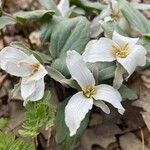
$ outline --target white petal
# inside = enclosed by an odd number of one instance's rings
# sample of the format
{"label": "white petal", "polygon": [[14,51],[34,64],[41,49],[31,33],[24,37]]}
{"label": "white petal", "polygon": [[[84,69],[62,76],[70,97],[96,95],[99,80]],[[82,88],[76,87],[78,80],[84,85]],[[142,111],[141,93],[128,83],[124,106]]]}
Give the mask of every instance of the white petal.
{"label": "white petal", "polygon": [[44,78],[44,76],[48,73],[42,64],[41,66],[40,64],[39,71],[35,72],[33,75],[29,76],[29,79],[28,77],[27,82],[33,81],[34,80],[38,80],[42,78]]}
{"label": "white petal", "polygon": [[39,100],[43,97],[44,93],[45,86],[44,83],[44,78],[43,78],[39,80],[26,83],[26,80],[27,79],[23,78],[21,84],[21,95],[25,101],[30,101],[28,100],[33,101],[37,101]]}
{"label": "white petal", "polygon": [[103,28],[102,30],[101,25],[99,21],[101,20],[100,17],[100,15],[97,16],[92,20],[90,28],[91,30],[91,37],[96,37],[102,33],[103,32]]}
{"label": "white petal", "polygon": [[111,86],[103,84],[102,84],[98,86],[96,86],[96,95],[94,96],[95,100],[102,100],[107,102],[111,104],[116,108],[118,109],[119,113],[122,113],[122,115],[125,110],[121,104],[121,100],[122,100],[120,93],[115,89]]}
{"label": "white petal", "polygon": [[111,0],[112,8],[112,9],[115,14],[118,13],[119,9],[119,5],[117,1],[115,0]]}
{"label": "white petal", "polygon": [[70,136],[74,136],[72,135],[76,134],[77,130],[80,126],[81,121],[84,119],[89,110],[91,110],[93,105],[93,99],[91,98],[86,98],[83,94],[82,92],[78,92],[77,94],[73,95],[66,106],[65,111],[65,120],[66,124],[69,129],[70,133]]}
{"label": "white petal", "polygon": [[75,51],[68,51],[67,53],[67,57],[66,60],[67,66],[73,79],[75,79],[77,81],[81,88],[83,88],[87,86],[90,86],[95,85],[95,80],[92,74],[88,68],[87,67],[84,61],[83,60],[81,55]]}
{"label": "white petal", "polygon": [[117,58],[117,60],[127,71],[129,75],[128,77],[134,72],[137,66],[144,66],[146,63],[146,51],[144,47],[140,45],[136,45],[129,55],[125,58]]}
{"label": "white petal", "polygon": [[140,39],[138,38],[131,38],[123,36],[119,34],[115,31],[114,31],[113,35],[112,40],[116,43],[121,47],[125,46],[127,43],[129,45],[129,49],[131,49],[132,51],[132,49],[138,41]]}
{"label": "white petal", "polygon": [[44,76],[48,73],[43,65],[40,64],[38,60],[33,56],[35,55],[30,55],[28,59],[28,63],[30,63],[30,65],[33,65],[38,63],[40,65],[38,71],[33,74],[34,75],[29,76],[29,78],[27,78],[27,82],[33,81],[34,80],[38,80],[42,78],[44,78]]}
{"label": "white petal", "polygon": [[100,14],[100,19],[104,19],[106,17],[110,16],[112,12],[113,11],[109,8],[111,7],[106,7],[108,8],[104,8]]}
{"label": "white petal", "polygon": [[0,65],[2,69],[6,71],[12,75],[18,76],[21,77],[25,77],[29,75],[30,73],[30,68],[28,64],[25,64],[21,66],[20,64],[19,66],[19,62],[28,58],[28,55],[27,55],[23,52],[15,48],[11,47],[5,47],[0,53]]}
{"label": "white petal", "polygon": [[112,49],[113,41],[111,39],[105,38],[101,38],[98,40],[93,40],[88,43],[85,49],[85,51],[82,56],[83,56],[84,61],[89,62],[94,62],[92,63],[100,61],[104,62],[106,61],[110,62],[115,60],[116,58],[113,56],[112,51],[113,53]]}
{"label": "white petal", "polygon": [[66,16],[69,10],[69,4],[70,6],[69,1],[70,0],[60,0],[59,4],[57,6],[58,9],[61,13],[63,17]]}

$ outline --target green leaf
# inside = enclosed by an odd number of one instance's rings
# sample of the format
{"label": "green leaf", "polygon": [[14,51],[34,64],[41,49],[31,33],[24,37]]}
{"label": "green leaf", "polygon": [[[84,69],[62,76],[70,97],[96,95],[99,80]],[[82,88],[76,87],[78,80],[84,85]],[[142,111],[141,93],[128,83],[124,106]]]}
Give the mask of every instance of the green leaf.
{"label": "green leaf", "polygon": [[68,102],[68,99],[66,100],[58,107],[56,117],[56,141],[57,143],[62,145],[62,150],[73,150],[74,146],[74,145],[83,133],[87,126],[89,121],[89,112],[81,123],[80,127],[77,131],[76,135],[75,135],[71,137],[69,135],[69,130],[65,123],[65,119],[63,118],[65,118],[64,113],[65,107]]}
{"label": "green leaf", "polygon": [[34,150],[34,148],[33,144],[26,143],[26,142],[22,140],[17,138],[17,140],[15,136],[11,134],[7,134],[0,131],[0,150]]}
{"label": "green leaf", "polygon": [[50,10],[34,10],[32,11],[21,11],[14,14],[15,18],[16,16],[16,21],[19,23],[24,23],[29,20],[29,21],[33,20],[32,21],[39,19],[43,19],[41,18],[47,17],[52,18],[52,16],[54,13],[54,11]]}
{"label": "green leaf", "polygon": [[16,23],[15,19],[14,19],[10,17],[5,16],[1,16],[0,19],[0,29],[4,28],[7,24],[8,25],[15,24]]}
{"label": "green leaf", "polygon": [[65,76],[63,76],[60,72],[55,69],[51,67],[46,67],[47,70],[49,75],[50,75],[50,77],[54,79],[56,81],[62,84],[63,86],[68,87],[69,86],[73,88],[78,89],[79,87],[77,83],[76,84],[75,80],[71,79],[66,79]]}
{"label": "green leaf", "polygon": [[81,0],[70,0],[70,3],[73,5],[75,5],[83,9],[89,13],[90,12],[95,12],[95,11],[99,12],[103,9],[103,5],[98,2],[83,1]]}
{"label": "green leaf", "polygon": [[119,91],[121,95],[123,100],[136,100],[138,97],[136,93],[132,90],[127,87],[128,86],[122,85],[119,90]]}
{"label": "green leaf", "polygon": [[94,100],[94,105],[100,108],[101,109],[103,109],[101,110],[108,114],[110,113],[110,111],[109,107],[105,104],[106,103],[101,100]]}
{"label": "green leaf", "polygon": [[125,77],[127,77],[127,72],[123,67],[123,66],[118,63],[117,62],[117,67],[115,71],[115,74],[113,82],[113,86],[115,89],[119,89],[121,86],[123,82]]}
{"label": "green leaf", "polygon": [[68,50],[75,50],[79,52],[79,53],[83,51],[86,44],[89,40],[90,35],[89,31],[90,29],[90,25],[88,21],[85,17],[75,17],[77,18],[63,20],[54,27],[51,37],[51,44],[50,51],[53,58],[56,58],[64,56]]}
{"label": "green leaf", "polygon": [[51,98],[51,93],[49,92],[45,92],[44,97],[40,100],[37,102],[28,102],[26,106],[25,120],[22,126],[22,129],[18,131],[21,135],[26,137],[27,136],[35,137],[39,132],[39,130],[41,127],[45,127],[46,130],[52,126],[53,126],[55,117],[55,107],[49,104],[50,96]]}
{"label": "green leaf", "polygon": [[64,18],[59,16],[55,16],[55,14],[51,20],[48,20],[48,22],[45,22],[42,26],[40,30],[40,38],[42,42],[49,42],[50,40],[51,34],[53,30],[53,29],[60,21],[64,20]]}
{"label": "green leaf", "polygon": [[140,33],[142,34],[149,33],[150,33],[150,23],[143,14],[142,14],[130,4],[130,3],[125,0],[119,0],[120,8],[124,16],[132,28],[136,30]]}
{"label": "green leaf", "polygon": [[0,130],[1,130],[6,128],[8,124],[8,119],[6,118],[2,118],[4,117],[0,118]]}
{"label": "green leaf", "polygon": [[147,34],[143,34],[144,37],[149,39],[150,41],[150,33],[145,33]]}
{"label": "green leaf", "polygon": [[56,15],[60,15],[60,14],[59,10],[58,10],[56,5],[53,0],[38,0],[40,4],[44,7],[49,10],[54,10]]}
{"label": "green leaf", "polygon": [[133,7],[137,8],[135,9],[144,10],[150,10],[150,4],[140,3],[131,3]]}
{"label": "green leaf", "polygon": [[64,75],[68,77],[69,77],[69,73],[67,68],[65,58],[66,60],[66,52],[69,50],[75,50],[80,53],[83,51],[86,45],[89,40],[90,34],[90,25],[88,21],[85,17],[75,17],[77,18],[63,20],[54,27],[53,30],[51,37],[50,52],[53,58],[54,58],[57,59],[54,62],[53,61],[52,67],[53,67],[59,71]]}
{"label": "green leaf", "polygon": [[110,62],[98,62],[96,63],[88,63],[88,66],[91,71],[93,74],[97,84],[98,84],[102,83],[102,81],[110,79],[114,77],[115,70],[116,68],[116,64],[114,62],[108,63]]}

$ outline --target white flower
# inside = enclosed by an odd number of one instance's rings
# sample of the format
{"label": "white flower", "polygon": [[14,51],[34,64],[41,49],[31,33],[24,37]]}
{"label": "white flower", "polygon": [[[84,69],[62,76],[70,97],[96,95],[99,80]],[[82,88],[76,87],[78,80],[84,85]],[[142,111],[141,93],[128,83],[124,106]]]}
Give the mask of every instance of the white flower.
{"label": "white flower", "polygon": [[102,26],[103,28],[104,24],[110,21],[112,21],[118,24],[120,27],[121,28],[126,31],[127,29],[128,31],[128,24],[124,17],[123,16],[119,8],[119,5],[117,1],[115,0],[109,0],[108,5],[108,6],[103,9],[101,13],[92,20],[91,25],[91,37],[96,37],[103,32]]}
{"label": "white flower", "polygon": [[[80,86],[82,90],[71,97],[65,109],[65,120],[66,124],[69,129],[70,133],[70,137],[76,134],[77,130],[79,127],[81,122],[84,118],[90,109],[91,110],[95,100],[96,101],[102,102],[102,100],[110,103],[116,108],[117,108],[120,113],[123,114],[124,110],[124,109],[121,104],[121,97],[118,91],[111,86],[103,84],[96,86],[95,85],[95,80],[92,74],[84,62],[81,55],[75,51],[68,51],[66,60],[67,66],[71,74],[72,78],[76,80]],[[101,108],[107,113],[109,113],[110,112],[104,109],[106,108]]]}
{"label": "white flower", "polygon": [[133,38],[125,37],[121,35],[114,31],[113,35],[112,40],[108,38],[101,38],[98,40],[93,40],[88,43],[83,54],[83,59],[87,62],[99,62],[97,61],[106,62],[110,62],[116,60],[121,64],[128,73],[129,76],[128,77],[133,73],[137,66],[144,66],[146,63],[146,51],[144,47],[140,45],[137,44],[138,40],[138,38]]}
{"label": "white flower", "polygon": [[115,0],[110,0],[110,1],[107,7],[103,9],[103,10],[100,15],[100,19],[102,20],[103,18],[105,22],[113,20],[114,21],[119,22],[122,16],[121,11],[119,9],[119,5],[117,1]]}
{"label": "white flower", "polygon": [[70,6],[69,0],[60,0],[59,5],[58,3],[57,7],[63,17],[67,16],[68,12],[69,12]]}
{"label": "white flower", "polygon": [[37,59],[32,55],[29,56],[23,52],[15,48],[11,47],[5,47],[0,53],[0,67],[4,70],[10,74],[18,77],[22,77],[21,88],[21,94],[24,100],[26,101],[30,100],[31,101],[36,101],[42,98],[44,94],[44,77],[47,73],[43,65],[41,65]]}

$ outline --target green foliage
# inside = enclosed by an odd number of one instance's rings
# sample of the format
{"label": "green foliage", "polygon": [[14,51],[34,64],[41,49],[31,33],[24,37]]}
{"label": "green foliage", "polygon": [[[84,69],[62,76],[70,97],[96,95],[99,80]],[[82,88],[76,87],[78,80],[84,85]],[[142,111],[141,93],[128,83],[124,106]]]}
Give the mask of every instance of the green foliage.
{"label": "green foliage", "polygon": [[[85,17],[75,17],[77,18],[67,19],[66,19],[60,22],[54,27],[51,37],[51,44],[50,51],[53,58],[63,57],[63,56],[67,54],[65,53],[69,50],[75,50],[79,52],[79,53],[83,51],[85,46],[89,39],[89,31],[90,33],[89,23]],[[63,27],[63,31],[62,29]]]}
{"label": "green foliage", "polygon": [[85,10],[89,13],[90,12],[94,12],[95,11],[99,12],[103,9],[103,5],[98,2],[83,1],[79,0],[70,0],[71,4],[74,5],[75,5]]}
{"label": "green foliage", "polygon": [[128,22],[131,27],[141,33],[141,34],[150,33],[150,23],[143,14],[142,14],[130,4],[130,3],[125,0],[119,0],[120,8],[124,16]]}
{"label": "green foliage", "polygon": [[51,34],[54,28],[60,21],[65,20],[63,17],[57,16],[52,16],[54,17],[50,20],[47,20],[47,22],[44,22],[42,25],[40,32],[40,38],[42,42],[49,42],[50,40]]}
{"label": "green foliage", "polygon": [[[77,131],[76,135],[75,135],[71,137],[69,135],[69,130],[65,123],[65,119],[64,112],[65,107],[68,102],[68,99],[67,99],[58,107],[56,117],[56,124],[55,122],[56,130],[56,142],[62,146],[62,150],[73,150],[74,148],[74,144],[76,143],[83,133],[87,126],[89,121],[89,112],[81,123],[80,127]],[[74,115],[73,113],[72,115]]]}
{"label": "green foliage", "polygon": [[6,25],[15,24],[16,23],[15,19],[12,18],[7,16],[4,16],[0,17],[0,29],[4,28]]}
{"label": "green foliage", "polygon": [[45,68],[47,69],[49,76],[50,74],[50,77],[54,79],[56,81],[62,84],[63,86],[68,87],[69,86],[76,89],[80,88],[76,82],[75,80],[71,79],[66,79],[65,76],[63,76],[60,72],[53,68],[48,66],[48,67]]}
{"label": "green foliage", "polygon": [[20,11],[12,15],[12,17],[6,16],[1,16],[0,19],[0,29],[4,28],[7,25],[15,24],[19,23],[23,24],[27,21],[34,21],[41,20],[41,22],[42,22],[48,19],[49,20],[51,19],[54,13],[54,11],[50,10],[35,10],[31,11]]}
{"label": "green foliage", "polygon": [[29,102],[26,106],[25,118],[25,122],[23,123],[22,128],[19,132],[22,136],[29,136],[34,137],[39,133],[39,129],[42,127],[45,127],[46,130],[51,127],[53,126],[55,117],[55,107],[51,105],[49,105],[49,100],[51,96],[50,92],[45,92],[45,94],[43,98],[40,101],[36,102]]}
{"label": "green foliage", "polygon": [[127,74],[128,74],[126,70],[125,70],[121,64],[117,63],[117,67],[115,71],[115,74],[113,82],[113,86],[115,89],[119,89],[121,86],[125,78],[126,76],[127,78]]}
{"label": "green foliage", "polygon": [[23,141],[24,140],[16,139],[16,137],[14,135],[8,134],[1,132],[0,133],[0,150],[34,150],[34,146],[31,144],[29,144]]}
{"label": "green foliage", "polygon": [[114,77],[115,69],[116,69],[116,65],[113,61],[112,63],[106,62],[99,62],[95,63],[88,63],[88,66],[91,71],[93,74],[97,84],[99,84],[106,80],[110,79]]}
{"label": "green foliage", "polygon": [[49,10],[54,10],[56,15],[60,15],[60,14],[59,10],[58,10],[56,5],[53,0],[38,0],[40,4],[44,7]]}
{"label": "green foliage", "polygon": [[132,90],[123,84],[122,85],[119,90],[119,91],[121,95],[123,100],[136,100],[138,98],[136,93]]}
{"label": "green foliage", "polygon": [[75,50],[79,52],[80,53],[84,50],[85,46],[89,40],[90,36],[90,25],[88,21],[85,17],[75,17],[77,18],[67,19],[66,19],[60,22],[55,26],[54,26],[51,37],[50,52],[52,56],[55,60],[52,65],[53,67],[59,71],[64,75],[68,77],[69,75],[68,69],[67,68],[65,59],[66,57],[66,52],[69,50]]}
{"label": "green foliage", "polygon": [[1,130],[6,128],[8,123],[8,119],[6,118],[0,118],[0,128]]}
{"label": "green foliage", "polygon": [[36,10],[32,11],[21,11],[14,14],[15,18],[16,18],[16,22],[19,23],[24,23],[29,20],[32,21],[39,19],[43,19],[43,18],[48,16],[48,17],[52,18],[52,16],[54,13],[54,11],[50,10]]}
{"label": "green foliage", "polygon": [[135,9],[144,10],[150,10],[150,4],[144,3],[132,3],[133,7],[137,8]]}

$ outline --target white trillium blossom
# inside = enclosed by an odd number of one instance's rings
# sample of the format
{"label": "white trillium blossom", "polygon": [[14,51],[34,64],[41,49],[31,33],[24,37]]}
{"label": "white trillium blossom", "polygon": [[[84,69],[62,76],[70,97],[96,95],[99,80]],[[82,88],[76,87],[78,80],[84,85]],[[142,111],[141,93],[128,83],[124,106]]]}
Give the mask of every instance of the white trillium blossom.
{"label": "white trillium blossom", "polygon": [[100,19],[103,20],[103,18],[105,22],[110,21],[114,21],[119,22],[122,17],[121,11],[120,11],[118,2],[115,0],[110,0],[108,6],[105,8],[103,10],[100,15]]}
{"label": "white trillium blossom", "polygon": [[119,8],[119,5],[117,1],[115,0],[110,0],[106,3],[108,3],[107,7],[104,8],[101,13],[92,20],[91,27],[91,37],[96,37],[103,32],[103,31],[102,27],[105,26],[106,23],[112,21],[117,23],[123,30],[127,30],[128,28],[128,24],[124,17],[123,16]]}
{"label": "white trillium blossom", "polygon": [[[121,103],[121,96],[119,92],[111,86],[109,85],[103,84],[96,86],[95,84],[95,80],[92,73],[90,71],[87,67],[80,54],[75,51],[68,51],[66,60],[67,66],[73,79],[77,81],[80,86],[82,90],[71,97],[68,103],[65,108],[65,120],[66,124],[69,129],[70,133],[70,137],[76,134],[77,130],[80,126],[81,121],[84,119],[89,110],[91,110],[95,101],[99,101],[101,102],[105,101],[111,104],[116,108],[117,108],[120,114],[123,114],[125,110],[122,106]],[[105,111],[106,113],[111,113],[109,112]],[[106,110],[105,109],[101,109],[104,111]]]}
{"label": "white trillium blossom", "polygon": [[117,60],[117,62],[121,64],[128,73],[128,77],[134,72],[137,66],[144,66],[146,63],[146,51],[144,47],[140,45],[137,44],[139,38],[131,38],[123,36],[114,31],[113,35],[112,40],[108,38],[101,38],[98,40],[93,40],[88,43],[83,54],[83,59],[87,62],[93,62],[91,63],[98,62],[111,62]]}
{"label": "white trillium blossom", "polygon": [[28,101],[35,101],[39,100],[43,97],[44,93],[44,87],[45,89],[44,81],[44,77],[47,73],[43,65],[41,65],[39,61],[32,55],[30,55],[30,56],[19,50],[15,48],[9,46],[7,47],[6,47],[0,51],[0,68],[4,70],[10,74],[18,77],[22,77],[21,86],[21,95],[24,100],[25,100],[24,104]]}
{"label": "white trillium blossom", "polygon": [[67,16],[68,13],[70,8],[70,4],[69,0],[60,0],[59,5],[58,3],[57,7],[63,17]]}

